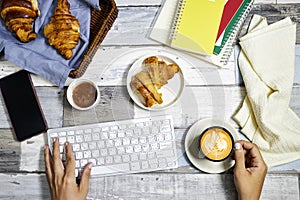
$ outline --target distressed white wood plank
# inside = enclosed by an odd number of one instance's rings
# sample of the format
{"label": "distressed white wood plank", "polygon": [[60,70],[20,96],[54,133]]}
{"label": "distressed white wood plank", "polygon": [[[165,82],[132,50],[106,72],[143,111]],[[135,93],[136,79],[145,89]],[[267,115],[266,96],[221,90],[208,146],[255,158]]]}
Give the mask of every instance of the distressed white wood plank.
{"label": "distressed white wood plank", "polygon": [[[141,7],[122,7],[120,10],[120,14],[112,29],[109,32],[107,36],[102,44],[102,48],[98,51],[105,50],[106,45],[122,46],[126,45],[130,46],[135,45],[147,46],[152,45],[154,49],[159,44],[147,38],[147,34],[158,9],[157,7]],[[280,12],[281,8],[283,10],[289,8],[289,4],[270,6],[264,4],[262,5],[257,5],[254,10],[252,14],[255,13],[264,14],[268,15],[270,19],[270,23],[286,16],[295,16],[293,19],[299,21],[299,14],[297,9],[292,9],[288,12]],[[19,68],[8,62],[0,62],[0,77],[1,77],[19,69]],[[34,77],[34,81],[35,85],[52,85],[49,82],[39,77]],[[229,80],[234,80],[234,76],[226,74],[221,75],[222,79],[225,79],[224,84],[230,84]],[[106,54],[102,52],[101,55],[97,53],[96,57],[100,55],[99,59],[106,60],[104,61],[108,62],[103,64],[107,66],[111,59],[106,59]],[[206,69],[207,64],[202,64],[198,61],[197,67],[204,65]],[[245,23],[244,30],[248,27],[249,20]],[[118,57],[118,51],[116,51],[116,55],[110,54],[114,57]],[[263,13],[259,12],[263,9]],[[94,76],[93,72],[90,76]],[[98,60],[95,57],[94,60]],[[233,66],[233,63],[229,64]],[[199,68],[203,70],[203,67]],[[91,66],[94,64],[96,63],[92,63]],[[234,70],[233,68],[230,69]]]}
{"label": "distressed white wood plank", "polygon": [[9,172],[15,171],[15,172],[19,170],[20,164],[21,147],[20,143],[15,141],[12,134],[11,130],[4,129],[0,129],[0,136],[1,134],[0,141],[0,151],[1,155],[0,160],[0,172],[6,172],[11,171]]}
{"label": "distressed white wood plank", "polygon": [[[44,172],[45,170],[44,163],[43,148],[46,142],[46,135],[40,135],[32,138],[26,141],[21,143],[17,142],[12,139],[12,135],[10,131],[6,131],[0,130],[3,139],[0,140],[0,147],[2,150],[0,166],[0,172],[13,172],[18,171],[31,172]],[[185,150],[183,146],[186,133],[188,129],[175,129],[175,134],[176,146],[178,158],[179,168],[171,170],[172,172],[185,173],[202,173],[201,171],[192,166],[185,154]],[[298,160],[293,162],[274,167],[269,169],[269,172],[283,172],[292,171],[300,173],[300,160]],[[233,170],[231,169],[226,173],[229,173]],[[237,129],[238,132],[238,126]]]}
{"label": "distressed white wood plank", "polygon": [[[97,51],[96,55],[83,76],[83,78],[91,79],[97,82],[101,86],[107,86],[126,85],[127,72],[135,61],[141,57],[155,55],[165,55],[178,62],[184,73],[185,78],[189,85],[231,85],[235,84],[235,69],[233,60],[228,63],[224,68],[220,68],[189,55],[181,53],[170,48],[161,46],[145,47],[135,47],[126,46],[122,47],[113,47],[101,48]],[[69,79],[66,84],[67,85],[70,83],[71,79]]]}
{"label": "distressed white wood plank", "polygon": [[254,4],[275,4],[276,2],[276,0],[254,0]]}
{"label": "distressed white wood plank", "polygon": [[[245,88],[243,87],[186,87],[183,92],[182,96],[176,104],[172,107],[168,109],[161,111],[151,112],[142,109],[135,105],[135,118],[146,116],[158,115],[162,115],[169,114],[174,116],[174,121],[175,127],[185,128],[188,127],[196,121],[203,118],[210,117],[215,117],[228,120],[231,123],[235,124],[231,118],[238,110],[241,105],[246,93]],[[296,85],[293,89],[292,94],[290,105],[294,112],[300,117],[300,87]]]}
{"label": "distressed white wood plank", "polygon": [[[225,120],[232,124],[236,129],[240,129],[232,119],[232,116],[236,113],[242,102],[245,96],[246,92],[244,87],[232,87],[234,86],[220,87],[186,87],[180,100],[172,107],[162,111],[150,112],[140,108],[131,102],[128,95],[123,97],[125,87],[110,87],[109,89],[103,90],[104,99],[110,99],[111,103],[107,104],[103,101],[95,110],[84,112],[84,113],[71,109],[70,105],[66,104],[64,116],[64,124],[67,125],[86,124],[90,122],[96,122],[116,120],[135,118],[148,117],[159,115],[172,115],[174,119],[174,124],[175,128],[185,130],[200,119],[212,117],[220,118]],[[300,117],[300,86],[295,86],[292,91],[291,104],[291,109]],[[182,148],[183,141],[181,141],[184,136],[183,131],[176,130],[178,145],[177,147],[179,155],[183,155]],[[283,170],[296,170],[300,173],[300,160],[289,167],[288,165],[275,169],[278,171]],[[184,156],[180,158],[180,166],[188,166],[187,161]],[[134,113],[132,113],[132,106],[134,106]],[[122,109],[118,106],[116,105],[122,105]],[[88,120],[87,116],[91,116]]]}
{"label": "distressed white wood plank", "polygon": [[46,133],[36,136],[31,138],[23,142],[21,142],[21,150],[19,168],[20,171],[26,171],[30,172],[39,171],[45,171],[44,158],[44,145],[47,144],[47,137]]}
{"label": "distressed white wood plank", "polygon": [[[231,199],[237,199],[237,194],[235,188],[232,174],[213,175],[203,174],[170,174],[150,173],[148,174],[135,174],[131,175],[96,178],[91,179],[90,184],[90,188],[87,199],[148,199],[148,200],[155,199],[216,199],[224,200]],[[0,194],[0,199],[16,199],[20,200],[31,199],[50,199],[50,194],[45,175],[37,174],[20,175],[0,174],[0,183],[1,187]],[[298,176],[294,174],[268,174],[266,178],[261,197],[263,199],[291,199],[295,200],[299,199]]]}
{"label": "distressed white wood plank", "polygon": [[[0,78],[1,78],[5,76],[9,75],[22,69],[22,68],[18,66],[13,63],[2,58],[1,60],[0,58]],[[32,74],[31,73],[31,77],[34,85],[37,86],[54,86],[54,84],[40,76]]]}
{"label": "distressed white wood plank", "polygon": [[102,45],[137,45],[154,44],[158,43],[146,37],[148,33],[155,16],[157,14],[158,8],[156,7],[120,7],[119,10],[118,17],[114,23],[113,26],[102,43]]}
{"label": "distressed white wood plank", "polygon": [[[245,88],[241,87],[220,87],[187,87],[184,91],[183,96],[177,104],[169,109],[159,112],[152,112],[141,110],[135,106],[126,93],[125,87],[100,87],[101,101],[99,105],[93,110],[82,112],[77,111],[71,108],[64,98],[64,126],[70,126],[75,125],[109,121],[135,118],[169,114],[173,116],[176,135],[176,142],[179,155],[184,155],[183,146],[183,140],[187,130],[190,126],[200,119],[211,117],[223,118],[234,126],[238,130],[239,128],[230,117],[237,111],[243,100],[245,95]],[[43,151],[44,141],[42,135],[22,143],[21,153],[17,151],[14,153],[14,147],[19,145],[12,138],[11,132],[3,130],[1,135],[7,135],[1,144],[0,149],[4,148],[6,152],[2,158],[4,163],[11,163],[18,166],[25,171],[43,171]],[[291,101],[291,109],[300,117],[300,86],[296,86],[293,90]],[[291,165],[282,166],[275,171],[288,170],[295,170],[300,172],[300,162],[296,162]],[[185,156],[180,156],[180,167],[188,166],[188,162]],[[14,155],[18,157],[23,154],[25,158],[21,159],[21,166],[12,159]],[[0,166],[0,170],[7,170],[7,166]],[[5,144],[11,144],[12,146],[6,147]],[[50,107],[55,107],[55,104]]]}
{"label": "distressed white wood plank", "polygon": [[149,6],[160,5],[165,1],[163,0],[115,0],[115,1],[118,7],[119,6]]}
{"label": "distressed white wood plank", "polygon": [[[138,6],[147,5],[147,6],[154,5],[160,5],[165,1],[163,0],[117,0],[115,1],[118,7],[119,6],[135,6],[140,5]],[[282,4],[291,3],[300,3],[300,1],[298,0],[255,0],[254,3],[257,4],[269,4],[284,3]]]}
{"label": "distressed white wood plank", "polygon": [[[64,113],[64,125],[66,126],[70,125],[83,124],[90,122],[95,122],[108,121],[120,119],[126,119],[158,115],[162,115],[169,114],[174,116],[174,123],[176,128],[187,128],[196,121],[203,118],[214,116],[220,118],[229,119],[237,110],[241,104],[245,94],[245,89],[242,87],[226,87],[218,86],[206,87],[186,87],[179,101],[173,106],[162,111],[150,112],[147,110],[142,109],[136,106],[130,98],[126,90],[126,87],[119,87],[114,86],[110,87],[100,87],[101,99],[100,103],[96,107],[95,109],[83,112],[76,111],[67,103],[65,104]],[[296,109],[300,107],[299,103],[296,103],[295,107]],[[295,92],[300,90],[298,88]]]}
{"label": "distressed white wood plank", "polygon": [[300,0],[276,0],[277,4],[281,4],[294,3],[300,3]]}
{"label": "distressed white wood plank", "polygon": [[[39,100],[47,122],[48,123],[48,127],[52,128],[55,127],[60,127],[62,126],[63,104],[63,98],[64,92],[63,90],[56,87],[36,87],[36,89],[37,95]],[[8,120],[8,116],[2,100],[2,98],[0,98],[0,128],[10,128],[11,126]]]}
{"label": "distressed white wood plank", "polygon": [[[162,111],[150,112],[147,110],[142,109],[133,103],[126,91],[126,87],[113,87],[100,87],[101,101],[99,105],[93,110],[82,112],[77,111],[71,108],[71,107],[67,102],[65,105],[64,122],[64,126],[86,123],[90,121],[96,122],[107,121],[122,119],[126,119],[159,115],[171,114],[174,118],[174,124],[176,128],[187,128],[195,122],[200,119],[208,117],[216,117],[225,119],[234,124],[231,118],[237,111],[241,105],[245,96],[246,92],[244,87],[232,86],[191,87],[186,87],[183,92],[182,96],[174,106]],[[292,110],[300,117],[300,86],[296,86],[293,88],[290,105]],[[91,119],[87,119],[89,115]],[[122,110],[120,107],[122,104]]]}
{"label": "distressed white wood plank", "polygon": [[[152,26],[155,21],[155,17],[159,12],[159,7],[120,7],[119,10],[119,15],[114,24],[112,28],[104,40],[102,45],[154,45],[158,43],[148,38],[149,31],[151,31]],[[248,18],[245,22],[243,29],[246,30],[248,26],[252,14],[259,14],[268,18],[269,23],[272,23],[281,19],[285,17],[290,16],[298,25],[300,21],[299,18],[300,13],[298,8],[300,4],[255,4]],[[298,29],[297,34],[297,43],[299,43],[300,38]]]}
{"label": "distressed white wood plank", "polygon": [[[101,47],[97,52],[91,63],[82,78],[87,78],[95,81],[99,86],[118,85],[125,85],[128,71],[133,62],[141,56],[147,53],[156,52],[160,50],[169,52],[175,55],[178,55],[188,63],[184,68],[186,69],[185,77],[189,82],[190,85],[230,85],[239,84],[243,83],[239,76],[236,77],[236,71],[233,58],[224,68],[219,68],[194,57],[180,53],[170,48],[161,46],[138,47],[126,46],[122,47]],[[8,61],[0,61],[0,78],[8,75],[21,69],[20,68]],[[295,71],[295,84],[300,84],[300,45],[296,45],[295,58],[296,58]],[[53,84],[40,77],[41,76],[31,75],[35,86],[52,86]],[[69,79],[66,83],[67,86],[73,79]]]}

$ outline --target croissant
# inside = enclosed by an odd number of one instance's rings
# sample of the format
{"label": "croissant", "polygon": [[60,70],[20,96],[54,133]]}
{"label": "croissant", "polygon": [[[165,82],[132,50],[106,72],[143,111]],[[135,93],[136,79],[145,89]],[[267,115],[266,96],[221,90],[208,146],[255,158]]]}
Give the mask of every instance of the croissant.
{"label": "croissant", "polygon": [[138,94],[139,94],[143,97],[142,101],[146,107],[151,107],[155,104],[162,104],[163,102],[162,98],[162,94],[157,91],[164,85],[167,84],[169,79],[173,78],[175,74],[179,71],[179,67],[175,64],[172,63],[168,65],[163,61],[158,60],[157,56],[153,56],[145,59],[142,64],[144,68],[142,71],[133,76],[132,80],[130,84],[132,89]]}
{"label": "croissant", "polygon": [[37,35],[33,30],[33,23],[35,20],[40,14],[38,7],[38,3],[37,0],[3,0],[1,10],[1,16],[4,20],[7,27],[9,31],[15,33],[18,39],[23,42],[28,42],[35,39]]}
{"label": "croissant", "polygon": [[50,23],[45,26],[44,31],[45,36],[48,40],[49,44],[55,48],[65,59],[69,59],[73,56],[72,49],[75,48],[78,43],[80,35],[80,25],[78,19],[72,15],[71,16],[70,9],[70,3],[66,0],[58,0],[57,6],[55,9],[54,15],[51,18]]}

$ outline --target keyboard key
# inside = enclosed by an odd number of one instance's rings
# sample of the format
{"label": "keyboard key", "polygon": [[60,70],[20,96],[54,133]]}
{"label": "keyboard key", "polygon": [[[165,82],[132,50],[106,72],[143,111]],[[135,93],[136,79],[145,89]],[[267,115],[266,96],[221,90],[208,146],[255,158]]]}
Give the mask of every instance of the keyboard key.
{"label": "keyboard key", "polygon": [[105,148],[105,142],[103,141],[99,141],[98,140],[97,145],[99,149]]}
{"label": "keyboard key", "polygon": [[76,152],[75,155],[75,159],[78,160],[82,159],[83,157],[83,153],[81,152]]}
{"label": "keyboard key", "polygon": [[121,138],[125,137],[125,131],[123,130],[119,130],[118,133],[118,137]]}
{"label": "keyboard key", "polygon": [[97,146],[96,142],[93,142],[89,143],[89,149],[92,150],[96,149],[97,147]]}
{"label": "keyboard key", "polygon": [[125,149],[126,153],[132,153],[133,151],[133,147],[131,146],[127,146]]}
{"label": "keyboard key", "polygon": [[90,158],[91,156],[91,151],[84,151],[83,154],[84,158]]}
{"label": "keyboard key", "polygon": [[93,141],[97,141],[100,140],[100,134],[98,132],[94,132],[92,135],[92,139]]}
{"label": "keyboard key", "polygon": [[131,161],[138,161],[138,154],[131,154]]}
{"label": "keyboard key", "polygon": [[101,149],[100,152],[101,156],[107,156],[108,154],[108,150],[106,149]]}
{"label": "keyboard key", "polygon": [[109,138],[108,135],[108,133],[107,132],[103,132],[101,136],[101,139],[105,140]]}
{"label": "keyboard key", "polygon": [[140,163],[138,162],[132,162],[131,165],[131,170],[136,171],[134,170],[139,170],[140,168]]}
{"label": "keyboard key", "polygon": [[114,158],[114,162],[117,163],[121,163],[122,161],[122,157],[119,155],[115,155]]}
{"label": "keyboard key", "polygon": [[122,145],[122,147],[118,147],[117,150],[117,154],[121,155],[125,153],[125,149]]}
{"label": "keyboard key", "polygon": [[110,148],[108,149],[109,155],[116,155],[117,153],[116,149],[114,148]]}
{"label": "keyboard key", "polygon": [[142,161],[141,164],[141,168],[144,169],[148,169],[149,168],[149,164],[148,161]]}
{"label": "keyboard key", "polygon": [[75,151],[79,151],[80,149],[80,144],[75,144],[74,143],[73,148],[74,153]]}
{"label": "keyboard key", "polygon": [[85,134],[84,137],[84,141],[88,142],[92,141],[92,135],[90,134]]}
{"label": "keyboard key", "polygon": [[88,143],[81,143],[81,150],[84,151],[88,149]]}
{"label": "keyboard key", "polygon": [[128,155],[123,155],[122,158],[123,162],[129,162],[130,160],[130,156]]}
{"label": "keyboard key", "polygon": [[169,157],[173,156],[174,154],[173,150],[167,150],[165,151],[157,151],[156,154],[158,158],[162,158]]}
{"label": "keyboard key", "polygon": [[97,161],[97,165],[104,165],[105,163],[105,162],[104,158],[98,158]]}
{"label": "keyboard key", "polygon": [[105,132],[109,131],[109,127],[102,127],[102,132]]}
{"label": "keyboard key", "polygon": [[110,164],[113,163],[113,157],[109,156],[107,157],[105,157],[105,162],[106,164]]}
{"label": "keyboard key", "polygon": [[117,138],[117,132],[116,131],[113,131],[109,132],[109,137],[110,139],[114,139]]}
{"label": "keyboard key", "polygon": [[66,138],[68,139],[66,140],[72,144],[75,142],[75,137],[73,136],[69,136]]}
{"label": "keyboard key", "polygon": [[92,167],[91,174],[92,175],[101,175],[117,174],[122,172],[126,172],[130,170],[129,165],[128,163],[124,163],[120,164],[117,164],[105,166],[100,166]]}
{"label": "keyboard key", "polygon": [[173,142],[169,141],[167,142],[161,142],[160,145],[160,149],[169,149],[173,147]]}
{"label": "keyboard key", "polygon": [[59,133],[59,134],[60,137],[64,137],[68,134],[64,131],[63,131]]}
{"label": "keyboard key", "polygon": [[93,150],[92,153],[92,157],[97,158],[101,155],[100,154],[99,150]]}
{"label": "keyboard key", "polygon": [[79,143],[83,142],[83,135],[76,135],[75,139],[76,137],[76,142]]}

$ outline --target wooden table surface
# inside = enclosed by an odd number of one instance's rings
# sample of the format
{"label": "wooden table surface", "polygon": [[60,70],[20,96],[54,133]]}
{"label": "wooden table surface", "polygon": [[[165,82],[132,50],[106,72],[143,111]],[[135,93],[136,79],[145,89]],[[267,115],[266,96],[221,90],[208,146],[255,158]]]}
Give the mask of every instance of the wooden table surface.
{"label": "wooden table surface", "polygon": [[[228,64],[223,68],[219,68],[166,47],[146,37],[162,3],[162,0],[116,0],[119,11],[119,16],[101,46],[83,77],[96,81],[99,86],[101,94],[101,101],[95,109],[83,112],[72,109],[66,100],[66,87],[62,90],[40,77],[33,75],[34,83],[43,109],[50,128],[91,123],[168,114],[173,115],[174,120],[177,148],[180,155],[178,169],[148,173],[100,178],[92,178],[88,199],[236,199],[236,192],[233,180],[232,170],[219,174],[206,174],[193,167],[189,162],[184,153],[183,147],[185,134],[192,124],[203,118],[221,115],[238,130],[239,126],[230,118],[238,110],[246,93],[238,74],[235,56],[236,52],[233,53]],[[45,176],[43,149],[45,142],[45,133],[21,143],[14,140],[2,103],[0,103],[0,199],[51,199]],[[175,54],[186,61],[182,67],[185,71],[186,85],[182,96],[175,106],[163,111],[153,112],[146,111],[135,105],[128,95],[126,87],[126,78],[129,67],[139,56],[165,51],[170,54]],[[252,14],[258,14],[267,17],[269,24],[289,16],[297,23],[296,69],[294,86],[290,106],[300,117],[300,25],[300,0],[257,0],[239,35],[244,35]],[[269,169],[262,194],[262,199],[299,199],[299,184],[300,160]],[[0,62],[0,77],[5,76],[20,69],[20,68],[2,58]],[[68,79],[66,86],[72,81]]]}

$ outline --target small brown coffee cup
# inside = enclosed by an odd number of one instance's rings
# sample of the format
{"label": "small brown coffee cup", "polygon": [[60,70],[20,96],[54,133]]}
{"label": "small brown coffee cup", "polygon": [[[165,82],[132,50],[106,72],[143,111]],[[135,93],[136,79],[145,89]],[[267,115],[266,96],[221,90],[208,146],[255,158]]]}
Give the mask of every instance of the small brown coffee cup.
{"label": "small brown coffee cup", "polygon": [[96,83],[90,80],[84,79],[77,79],[70,84],[68,89],[67,92],[67,98],[72,107],[73,107],[79,110],[87,110],[92,108],[96,106],[99,102],[100,98],[100,94],[99,89]]}
{"label": "small brown coffee cup", "polygon": [[223,127],[217,126],[213,126],[204,130],[201,134],[199,138],[199,148],[200,152],[203,156],[209,160],[216,162],[219,162],[224,160],[231,156],[233,151],[234,141],[234,140],[231,134],[228,130]]}

